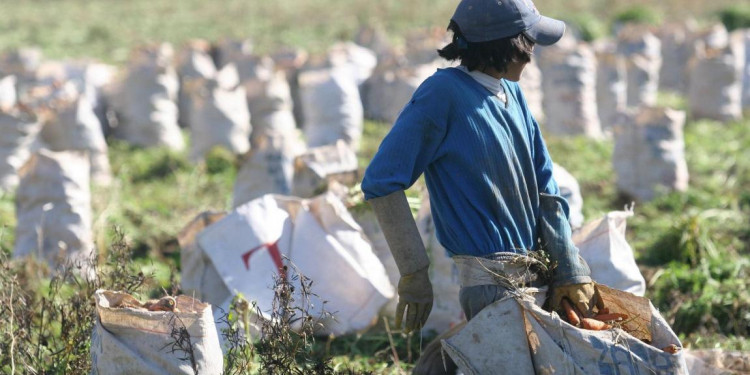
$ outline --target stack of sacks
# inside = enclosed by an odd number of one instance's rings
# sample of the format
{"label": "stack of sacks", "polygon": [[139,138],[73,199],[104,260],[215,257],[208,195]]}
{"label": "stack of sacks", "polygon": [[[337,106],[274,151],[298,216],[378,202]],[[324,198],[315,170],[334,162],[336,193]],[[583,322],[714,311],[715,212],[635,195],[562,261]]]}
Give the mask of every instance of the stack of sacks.
{"label": "stack of sacks", "polygon": [[559,42],[540,51],[539,65],[542,72],[542,85],[544,94],[543,103],[546,120],[544,128],[548,134],[564,136],[569,135],[584,135],[588,137],[597,138],[601,137],[602,133],[597,111],[596,94],[596,58],[591,47],[584,43],[580,43],[571,37],[564,37]]}
{"label": "stack of sacks", "polygon": [[316,147],[334,143],[338,140],[343,140],[354,149],[358,149],[363,129],[363,108],[357,81],[349,64],[334,66],[325,66],[313,68],[306,68],[299,73],[298,78],[300,97],[300,104],[304,120],[303,131],[309,147]]}
{"label": "stack of sacks", "polygon": [[80,264],[86,273],[94,250],[91,227],[92,221],[89,162],[87,153],[73,151],[55,152],[42,149],[34,154],[20,171],[21,180],[16,195],[16,212],[17,222],[13,258],[33,256],[48,263],[52,269],[69,262]]}
{"label": "stack of sacks", "polygon": [[620,30],[617,36],[617,51],[626,58],[627,107],[637,107],[643,105],[655,105],[657,97],[659,80],[659,72],[662,66],[661,51],[661,41],[647,29],[640,25],[629,25]]}
{"label": "stack of sacks", "polygon": [[538,123],[545,123],[545,117],[543,107],[542,76],[536,60],[532,58],[531,62],[528,63],[524,69],[522,74],[522,78],[518,83],[521,88],[530,111]]}
{"label": "stack of sacks", "polygon": [[694,31],[694,26],[688,22],[676,24],[665,24],[656,32],[656,36],[660,39],[661,45],[662,64],[659,73],[659,89],[679,93],[685,93],[687,88],[687,65],[691,56],[690,36]]}
{"label": "stack of sacks", "polygon": [[267,194],[276,194],[287,195],[291,194],[294,172],[294,161],[296,157],[304,152],[306,148],[297,129],[285,132],[274,132],[269,130],[262,136],[257,137],[250,152],[243,159],[233,187],[233,207],[237,207],[249,201]]}
{"label": "stack of sacks", "polygon": [[742,119],[742,71],[744,64],[744,46],[740,43],[731,43],[725,28],[721,26],[712,28],[710,33],[696,41],[694,53],[690,66],[688,96],[688,103],[691,119],[712,119],[725,122]]}
{"label": "stack of sacks", "polygon": [[240,82],[237,70],[233,64],[228,64],[207,79],[195,78],[186,83],[184,91],[189,98],[190,107],[188,111],[190,128],[192,137],[190,159],[194,161],[201,160],[213,147],[222,147],[237,155],[242,155],[250,149],[250,135],[251,131],[250,116],[247,105],[245,91]]}
{"label": "stack of sacks", "polygon": [[195,80],[207,80],[215,76],[217,70],[211,55],[211,46],[209,42],[202,40],[193,40],[188,43],[180,53],[177,64],[177,70],[180,81],[180,87],[178,97],[179,123],[181,127],[190,128],[190,115],[189,111],[192,106],[190,102],[190,95],[186,92],[185,87]]}
{"label": "stack of sacks", "polygon": [[39,83],[25,92],[22,101],[40,115],[43,127],[39,137],[43,146],[53,151],[80,151],[88,154],[92,182],[99,185],[108,185],[112,179],[108,155],[108,147],[105,140],[102,126],[89,99],[92,96],[80,91],[81,86],[72,81],[61,82],[56,81],[50,84]]}
{"label": "stack of sacks", "polygon": [[583,199],[581,193],[579,184],[575,177],[564,168],[556,163],[553,163],[553,177],[560,190],[560,195],[567,200],[569,207],[569,221],[572,229],[574,230],[582,226],[584,221],[583,211]]}
{"label": "stack of sacks", "polygon": [[615,128],[615,142],[613,154],[613,164],[617,179],[618,189],[623,193],[641,201],[650,201],[661,191],[685,191],[688,186],[688,171],[684,153],[683,129],[686,116],[685,112],[665,108],[643,107],[638,109],[631,109],[623,113]]}
{"label": "stack of sacks", "polygon": [[241,77],[242,83],[246,91],[248,105],[252,116],[251,121],[253,129],[251,137],[251,145],[255,148],[262,139],[276,133],[291,134],[296,131],[296,122],[293,111],[293,103],[291,89],[285,72],[279,69],[270,57],[260,57],[255,60],[255,64],[252,69],[245,69],[247,76]]}
{"label": "stack of sacks", "polygon": [[135,51],[128,64],[127,71],[113,94],[111,101],[118,117],[118,124],[114,131],[114,135],[135,145],[144,147],[165,146],[175,150],[180,150],[184,148],[184,141],[178,125],[178,108],[176,103],[179,86],[179,80],[173,62],[173,50],[171,45],[165,43],[158,45],[141,48]]}
{"label": "stack of sacks", "polygon": [[92,61],[46,61],[41,63],[35,74],[35,83],[54,84],[58,82],[69,82],[75,85],[78,91],[90,104],[102,127],[104,132],[108,131],[110,125],[107,113],[109,106],[106,96],[106,92],[114,84],[118,69],[114,66]]}
{"label": "stack of sacks", "polygon": [[750,28],[744,29],[735,31],[735,38],[740,45],[744,47],[744,56],[742,56],[742,64],[743,68],[742,73],[742,80],[743,84],[742,95],[742,102],[743,112],[750,111]]}
{"label": "stack of sacks", "polygon": [[409,101],[419,85],[427,78],[436,72],[440,65],[436,62],[412,66],[393,60],[378,61],[379,63],[371,77],[364,84],[362,88],[362,98],[365,115],[368,119],[385,122],[392,125],[403,108]]}
{"label": "stack of sacks", "polygon": [[596,96],[598,113],[602,129],[607,134],[611,133],[614,122],[619,112],[623,111],[626,107],[627,97],[627,90],[625,60],[622,56],[617,53],[615,43],[609,40],[603,40],[594,45],[595,52],[597,57]]}
{"label": "stack of sacks", "polygon": [[0,79],[0,191],[9,192],[15,189],[19,182],[18,172],[30,156],[42,126],[36,115],[28,108],[18,104],[15,76],[10,75]]}

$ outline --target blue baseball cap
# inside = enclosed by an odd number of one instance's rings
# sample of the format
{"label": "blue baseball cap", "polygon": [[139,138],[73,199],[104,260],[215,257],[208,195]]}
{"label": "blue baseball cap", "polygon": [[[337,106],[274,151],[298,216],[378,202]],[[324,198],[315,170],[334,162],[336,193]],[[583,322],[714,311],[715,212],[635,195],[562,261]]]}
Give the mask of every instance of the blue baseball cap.
{"label": "blue baseball cap", "polygon": [[563,36],[565,29],[565,23],[559,20],[543,16],[538,11],[531,0],[461,0],[451,19],[459,26],[461,32],[466,40],[473,43],[484,42],[509,37],[523,33],[537,44],[547,46],[555,43]]}

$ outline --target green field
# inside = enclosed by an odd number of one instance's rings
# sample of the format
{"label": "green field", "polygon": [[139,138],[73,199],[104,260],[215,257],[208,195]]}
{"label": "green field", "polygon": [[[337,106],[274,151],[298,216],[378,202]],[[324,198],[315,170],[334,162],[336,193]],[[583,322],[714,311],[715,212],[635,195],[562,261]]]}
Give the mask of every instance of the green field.
{"label": "green field", "polygon": [[[686,153],[691,183],[688,192],[667,194],[651,202],[636,204],[634,217],[628,223],[628,235],[648,284],[648,295],[680,335],[687,347],[750,350],[750,221],[750,157],[750,118],[740,122],[725,124],[709,121],[689,121],[685,129]],[[403,43],[403,34],[422,27],[444,27],[457,1],[396,0],[335,2],[330,0],[280,1],[119,0],[0,0],[0,50],[25,46],[39,46],[48,58],[91,58],[120,64],[135,46],[150,41],[167,41],[179,44],[190,39],[252,38],[259,52],[270,52],[282,46],[295,46],[319,53],[336,40],[351,39],[362,24],[381,25],[395,43]],[[236,173],[234,158],[221,152],[213,153],[206,162],[196,166],[188,162],[186,152],[135,148],[114,140],[110,142],[110,160],[117,181],[110,187],[94,190],[94,228],[100,253],[105,257],[126,244],[128,259],[118,258],[123,274],[142,272],[154,280],[138,290],[142,296],[155,296],[176,285],[179,277],[179,247],[174,238],[181,228],[203,210],[230,210],[232,186]],[[422,338],[396,335],[392,344],[381,323],[369,333],[322,340],[307,348],[313,357],[330,357],[336,371],[370,372],[380,374],[395,374],[411,368],[418,357]],[[617,194],[611,161],[613,141],[547,137],[552,158],[579,179],[584,200],[584,214],[588,221],[630,203]],[[627,1],[615,4],[602,0],[572,0],[564,3],[538,0],[539,10],[585,25],[594,23],[605,31],[616,16],[638,4],[664,22],[694,17],[705,23],[715,21],[717,11],[733,3],[729,0],[701,1],[697,0]],[[64,305],[76,294],[70,279],[58,290],[40,271],[24,265],[9,266],[6,261],[0,279],[0,296],[5,303],[9,284],[22,286],[30,301]],[[38,362],[29,361],[54,373],[66,373],[66,368],[52,362],[68,364],[67,372],[77,369],[72,363],[89,354],[84,341],[81,347],[58,342],[60,337],[87,338],[87,332],[67,332],[54,324],[34,337]],[[0,196],[0,247],[5,255],[12,251],[15,226],[14,196]],[[388,124],[367,121],[359,159],[365,167],[388,128]],[[11,365],[2,358],[8,355],[15,323],[0,313],[0,372],[8,373]],[[661,101],[684,108],[684,100],[664,95]],[[36,314],[27,327],[38,327],[50,319]],[[57,348],[67,357],[62,360],[54,354]],[[48,352],[38,348],[49,342]],[[108,263],[108,273],[118,268]]]}

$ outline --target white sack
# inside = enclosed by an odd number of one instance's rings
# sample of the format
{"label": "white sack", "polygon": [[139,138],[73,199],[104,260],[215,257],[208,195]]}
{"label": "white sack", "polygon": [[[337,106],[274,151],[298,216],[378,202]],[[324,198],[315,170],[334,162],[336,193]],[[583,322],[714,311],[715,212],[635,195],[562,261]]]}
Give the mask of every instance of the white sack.
{"label": "white sack", "polygon": [[[330,192],[310,200],[268,195],[242,205],[218,222],[210,226],[197,235],[198,244],[206,253],[229,290],[241,294],[251,301],[256,301],[264,319],[268,318],[273,299],[273,275],[282,273],[282,268],[289,263],[295,265],[300,273],[314,281],[312,292],[319,297],[311,296],[313,305],[309,311],[312,316],[318,316],[322,309],[335,314],[334,319],[321,321],[324,326],[316,333],[339,335],[356,332],[369,327],[375,322],[381,307],[393,296],[394,292],[382,265],[372,251],[360,228],[349,214],[341,201]],[[295,300],[301,303],[299,294]]]}
{"label": "white sack", "polygon": [[33,80],[35,71],[37,70],[43,58],[43,54],[41,49],[36,47],[24,47],[3,53],[0,57],[0,76],[7,75],[12,75],[16,76],[21,84],[27,81]]}
{"label": "white sack", "polygon": [[190,119],[190,110],[192,105],[189,93],[185,91],[186,86],[190,86],[193,81],[197,81],[210,79],[216,76],[217,69],[211,56],[211,46],[207,41],[201,40],[197,40],[189,43],[181,53],[178,59],[177,68],[180,84],[177,103],[179,115],[178,117],[180,126],[187,128],[191,128]]}
{"label": "white sack", "polygon": [[690,37],[691,31],[687,24],[666,24],[659,29],[656,35],[660,39],[661,45],[662,64],[659,73],[659,89],[682,93],[686,92],[688,78],[687,71],[687,66],[692,53],[692,49],[690,45]]}
{"label": "white sack", "polygon": [[9,76],[0,80],[0,90],[2,94],[0,113],[0,191],[11,191],[19,184],[18,172],[31,155],[31,150],[41,129],[42,125],[35,115],[21,110],[16,107],[16,100],[14,84],[15,80],[13,76]]}
{"label": "white sack", "polygon": [[543,77],[542,84],[544,94],[543,103],[546,120],[543,127],[547,133],[560,136],[571,135],[584,135],[588,137],[597,138],[601,137],[602,133],[597,111],[596,94],[596,57],[591,47],[585,43],[563,42],[545,48],[539,62]]}
{"label": "white sack", "polygon": [[737,30],[738,35],[737,37],[744,48],[744,55],[738,57],[741,59],[742,72],[742,105],[743,111],[750,111],[750,29]]}
{"label": "white sack", "polygon": [[121,292],[98,290],[95,294],[97,316],[91,339],[92,375],[125,374],[159,375],[164,374],[195,374],[190,360],[185,352],[179,351],[172,352],[175,340],[171,335],[173,329],[187,329],[198,375],[223,374],[223,357],[210,306],[187,296],[176,296],[176,312],[168,311],[152,311],[129,307],[115,307],[123,299],[131,296]]}
{"label": "white sack", "polygon": [[222,147],[237,155],[245,154],[250,148],[250,114],[248,110],[244,88],[240,86],[238,74],[234,65],[230,64],[223,67],[215,76],[205,80],[199,79],[192,81],[185,90],[190,99],[189,121],[191,132],[191,144],[190,159],[194,161],[201,160],[213,147]]}
{"label": "white sack", "polygon": [[177,98],[179,86],[179,80],[172,60],[173,54],[170,44],[163,44],[155,49],[141,49],[129,63],[126,74],[112,100],[119,119],[118,125],[114,130],[114,135],[135,145],[144,147],[165,146],[175,150],[180,150],[184,148],[184,140],[177,122],[178,116]]}
{"label": "white sack", "polygon": [[41,260],[45,260],[55,269],[60,256],[62,261],[87,261],[95,250],[92,235],[92,218],[88,155],[84,152],[54,152],[42,149],[35,153],[20,171],[21,180],[16,195],[16,213],[17,219],[16,234],[13,254],[14,258],[34,256]]}
{"label": "white sack", "polygon": [[376,68],[372,75],[362,86],[362,99],[365,116],[369,119],[393,124],[403,108],[409,101],[417,88],[422,82],[436,71],[438,65],[432,63],[414,66],[389,66],[384,64]]}
{"label": "white sack", "polygon": [[543,109],[542,73],[535,59],[532,59],[525,67],[522,73],[522,79],[518,83],[521,88],[530,111],[538,123],[544,123],[546,118]]}
{"label": "white sack", "polygon": [[617,51],[625,57],[626,65],[627,95],[627,107],[637,107],[643,105],[655,105],[657,97],[659,80],[659,73],[662,64],[661,53],[661,41],[647,29],[636,25],[632,25],[621,30],[618,36]]}
{"label": "white sack", "polygon": [[629,111],[621,116],[615,128],[613,159],[613,165],[617,179],[617,186],[620,191],[638,200],[649,201],[659,192],[663,190],[685,191],[688,186],[688,171],[684,153],[685,149],[683,131],[686,116],[684,112],[665,108],[652,108],[644,107],[634,111]]}
{"label": "white sack", "polygon": [[651,315],[637,318],[651,331],[651,346],[618,328],[602,331],[592,331],[577,328],[564,321],[555,313],[549,313],[534,303],[532,299],[523,299],[519,297],[508,297],[492,304],[482,310],[457,334],[442,341],[443,348],[457,364],[460,371],[465,375],[484,374],[535,374],[560,373],[575,375],[636,374],[673,374],[688,375],[683,353],[669,354],[660,349],[672,344],[681,347],[680,341],[655,308],[649,302],[646,313]]}
{"label": "white sack", "polygon": [[252,132],[251,137],[251,143],[254,148],[262,138],[274,133],[288,133],[296,130],[296,121],[294,117],[292,96],[290,86],[284,71],[278,70],[272,59],[259,57],[252,67],[248,61],[245,71],[246,76],[239,76],[246,91],[248,105],[251,115]]}
{"label": "white sack", "polygon": [[583,227],[573,233],[573,241],[578,248],[581,255],[590,267],[592,279],[599,283],[640,296],[644,296],[646,289],[646,283],[636,263],[634,254],[625,236],[627,218],[633,216],[633,211],[612,211],[600,218],[588,223]]}
{"label": "white sack", "polygon": [[709,51],[703,56],[697,56],[691,65],[688,93],[688,107],[692,119],[712,119],[725,122],[738,120],[742,118],[742,68],[738,60],[738,52],[730,46],[721,50]]}
{"label": "white sack", "polygon": [[351,42],[340,42],[333,45],[328,49],[327,57],[330,65],[336,67],[346,66],[350,67],[357,85],[361,84],[369,78],[377,64],[377,58],[374,52],[364,47]]}
{"label": "white sack", "polygon": [[298,78],[300,94],[300,103],[304,120],[303,130],[309,147],[316,147],[334,143],[339,139],[343,140],[354,149],[358,149],[363,129],[363,108],[357,83],[350,67],[338,67],[308,70],[300,72]]}
{"label": "white sack", "polygon": [[[375,214],[369,204],[365,203],[350,209],[349,210],[353,218],[362,229],[371,246],[374,253],[384,266],[388,279],[392,285],[398,285],[400,278],[400,274],[394,258],[391,252],[384,234]],[[381,310],[381,315],[391,317],[395,316],[398,299],[398,297],[395,293],[390,300]]]}
{"label": "white sack", "polygon": [[616,45],[610,41],[602,41],[595,45],[595,50],[597,58],[596,95],[598,116],[600,120],[602,130],[606,133],[611,133],[618,114],[626,108],[627,98],[626,66],[624,58],[616,52]]}
{"label": "white sack", "polygon": [[335,181],[350,187],[358,182],[358,162],[356,154],[344,141],[340,140],[334,144],[312,148],[297,156],[294,161],[294,169],[292,191],[293,196],[304,198],[311,198],[326,191],[330,182]]}
{"label": "white sack", "polygon": [[305,146],[296,130],[289,132],[268,132],[263,136],[256,139],[256,143],[251,151],[245,158],[236,177],[233,189],[233,208],[267,194],[291,195],[294,171],[294,161],[296,156],[304,152]]}
{"label": "white sack", "polygon": [[84,151],[88,153],[90,161],[91,179],[94,183],[105,185],[110,183],[112,179],[108,154],[108,147],[104,137],[102,126],[89,100],[84,96],[79,96],[68,101],[61,102],[54,112],[49,116],[40,134],[40,138],[46,147],[53,151]]}
{"label": "white sack", "polygon": [[225,212],[212,212],[206,211],[197,216],[181,230],[177,237],[181,249],[180,254],[180,286],[183,293],[215,306],[220,306],[231,297],[231,292],[227,289],[210,260],[196,242],[197,235],[203,230],[226,216]]}
{"label": "white sack", "polygon": [[448,254],[447,250],[438,242],[430,207],[429,195],[425,192],[422,198],[422,202],[416,220],[418,229],[431,261],[429,272],[434,294],[433,306],[429,317],[423,329],[427,331],[432,330],[441,333],[466,320],[465,316],[459,302],[459,294],[460,288],[457,270],[455,264]]}
{"label": "white sack", "polygon": [[584,220],[582,209],[583,209],[583,199],[581,193],[579,184],[575,177],[560,165],[553,163],[553,177],[559,188],[561,196],[566,199],[569,205],[569,221],[572,229],[580,228]]}

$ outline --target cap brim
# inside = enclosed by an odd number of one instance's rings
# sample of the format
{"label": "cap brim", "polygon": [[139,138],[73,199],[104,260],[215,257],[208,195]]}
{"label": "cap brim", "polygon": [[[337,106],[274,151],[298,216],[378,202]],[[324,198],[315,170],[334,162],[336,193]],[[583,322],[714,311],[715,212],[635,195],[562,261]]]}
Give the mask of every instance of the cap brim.
{"label": "cap brim", "polygon": [[541,19],[524,32],[524,34],[533,40],[537,44],[544,46],[552,45],[561,39],[565,31],[565,23],[562,21],[547,17],[541,15]]}

